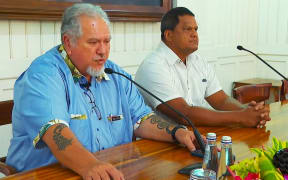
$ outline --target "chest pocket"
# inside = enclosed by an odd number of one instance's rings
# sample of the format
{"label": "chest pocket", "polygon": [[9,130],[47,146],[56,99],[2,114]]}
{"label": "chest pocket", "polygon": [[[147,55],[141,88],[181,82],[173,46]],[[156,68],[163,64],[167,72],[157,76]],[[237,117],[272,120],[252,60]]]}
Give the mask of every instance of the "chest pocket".
{"label": "chest pocket", "polygon": [[110,100],[106,103],[106,107],[108,107],[102,110],[105,112],[105,121],[107,121],[109,125],[108,125],[110,130],[111,140],[112,140],[114,145],[117,145],[125,143],[130,142],[132,138],[133,128],[131,128],[132,126],[132,122],[130,114],[130,110],[128,100],[126,94],[121,94],[125,92],[120,90],[117,92],[119,96],[111,96]]}
{"label": "chest pocket", "polygon": [[88,121],[89,116],[87,114],[83,114],[85,113],[85,110],[76,110],[74,108],[70,108],[75,110],[75,111],[72,112],[81,112],[81,114],[70,114],[70,127],[69,127],[77,138],[85,148],[90,150],[91,148],[91,125],[89,119]]}
{"label": "chest pocket", "polygon": [[200,88],[201,88],[200,92],[203,98],[204,97],[205,98],[206,91],[208,84],[208,80],[204,77],[203,79],[202,77],[200,84],[201,84]]}
{"label": "chest pocket", "polygon": [[191,83],[190,88],[191,88],[189,92],[190,92],[187,98],[191,100],[191,105],[197,106],[201,106],[206,102],[205,100],[206,90],[208,86],[208,83],[206,78],[200,77],[193,77],[195,78],[191,78]]}
{"label": "chest pocket", "polygon": [[111,111],[111,113],[107,113],[106,116],[107,119],[109,123],[110,132],[112,137],[111,137],[115,145],[117,145],[129,142],[129,132],[128,134],[130,127],[129,129],[130,123],[129,118],[127,114],[125,115],[122,110],[123,109],[119,108],[118,111]]}
{"label": "chest pocket", "polygon": [[[88,113],[82,105],[82,107],[80,106],[79,108],[79,102],[75,102],[71,104],[70,96],[67,83],[65,80],[65,76],[63,72],[59,69],[59,73],[61,76],[65,89],[66,99],[68,111],[70,115],[70,120],[69,127],[80,142],[85,148],[90,150],[91,148],[90,141],[89,141],[91,138],[91,134],[89,133],[80,133],[83,132],[87,132],[87,130],[89,127],[89,123],[87,119],[88,117]],[[77,117],[78,115],[78,119]]]}
{"label": "chest pocket", "polygon": [[71,98],[71,103],[69,111],[70,117],[70,128],[74,134],[80,142],[86,149],[91,150],[92,146],[91,143],[92,133],[91,135],[92,130],[91,125],[91,107],[86,105],[88,104],[87,103],[83,94],[84,93],[80,93],[81,89],[75,89],[75,91],[80,91],[76,93],[79,94],[77,98]]}

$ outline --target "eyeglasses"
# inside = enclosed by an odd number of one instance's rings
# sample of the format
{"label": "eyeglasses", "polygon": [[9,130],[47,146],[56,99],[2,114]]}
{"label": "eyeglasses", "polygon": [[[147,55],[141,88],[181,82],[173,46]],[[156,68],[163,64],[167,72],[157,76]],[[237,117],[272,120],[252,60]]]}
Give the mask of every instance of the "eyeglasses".
{"label": "eyeglasses", "polygon": [[101,113],[98,107],[95,102],[95,99],[93,94],[89,88],[85,88],[84,94],[89,98],[89,102],[92,106],[92,111],[96,111],[95,112],[99,120],[103,119],[102,118]]}

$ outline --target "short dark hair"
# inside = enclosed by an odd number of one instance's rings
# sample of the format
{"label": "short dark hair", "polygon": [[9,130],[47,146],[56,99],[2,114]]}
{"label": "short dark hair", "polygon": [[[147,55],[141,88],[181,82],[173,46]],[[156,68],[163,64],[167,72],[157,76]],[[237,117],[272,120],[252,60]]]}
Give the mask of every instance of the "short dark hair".
{"label": "short dark hair", "polygon": [[163,41],[165,40],[164,33],[167,30],[174,30],[178,23],[179,23],[179,18],[177,17],[187,15],[195,16],[190,10],[184,7],[175,7],[177,8],[173,8],[166,13],[162,18],[161,23],[161,38]]}

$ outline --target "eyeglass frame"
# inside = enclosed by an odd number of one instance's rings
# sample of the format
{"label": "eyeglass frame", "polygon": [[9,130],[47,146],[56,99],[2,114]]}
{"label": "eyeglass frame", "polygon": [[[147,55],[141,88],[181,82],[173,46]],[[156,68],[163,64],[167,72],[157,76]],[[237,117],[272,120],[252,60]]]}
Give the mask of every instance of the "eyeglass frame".
{"label": "eyeglass frame", "polygon": [[[92,110],[94,110],[99,120],[103,119],[102,118],[102,116],[100,110],[96,104],[95,102],[95,98],[92,92],[89,88],[85,88],[84,90],[84,94],[88,97],[90,101],[89,102],[92,106]],[[90,93],[91,95],[88,94]]]}

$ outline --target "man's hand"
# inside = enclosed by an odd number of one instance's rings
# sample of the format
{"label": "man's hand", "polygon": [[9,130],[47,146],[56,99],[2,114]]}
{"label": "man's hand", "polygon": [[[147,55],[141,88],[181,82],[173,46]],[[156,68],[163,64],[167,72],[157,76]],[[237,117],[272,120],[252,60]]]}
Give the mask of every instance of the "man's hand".
{"label": "man's hand", "polygon": [[43,137],[43,140],[48,146],[58,161],[63,165],[71,169],[77,173],[82,176],[83,179],[88,180],[111,180],[109,179],[118,180],[124,180],[123,174],[110,164],[98,160],[93,154],[83,147],[81,143],[77,139],[71,130],[65,124],[60,123],[52,125],[46,132]]}
{"label": "man's hand", "polygon": [[89,167],[84,167],[81,173],[80,173],[83,179],[86,180],[111,180],[109,179],[118,180],[124,180],[124,175],[112,165],[108,163],[100,161],[96,162],[98,163],[92,165]]}
{"label": "man's hand", "polygon": [[[258,127],[258,129],[260,125],[264,125],[266,122],[265,118],[263,116],[267,110],[265,109],[259,109],[257,110],[253,107],[248,106],[248,107],[239,112],[242,114],[240,116],[239,114],[240,121],[239,121],[241,126],[246,127]],[[236,113],[235,115],[237,116]]]}
{"label": "man's hand", "polygon": [[269,115],[270,111],[268,106],[265,106],[263,101],[259,103],[254,102],[256,101],[251,101],[248,105],[249,107],[253,107],[256,111],[261,111],[262,113],[260,115],[261,119],[257,126],[257,128],[261,128],[261,127],[265,126],[266,122],[271,120],[270,116]]}
{"label": "man's hand", "polygon": [[[177,130],[175,136],[179,143],[180,143],[184,145],[191,151],[195,151],[195,150],[200,148],[198,143],[193,132],[191,131],[180,128],[180,129]],[[204,141],[205,142],[206,142],[206,138],[207,137],[203,136],[202,137]]]}

